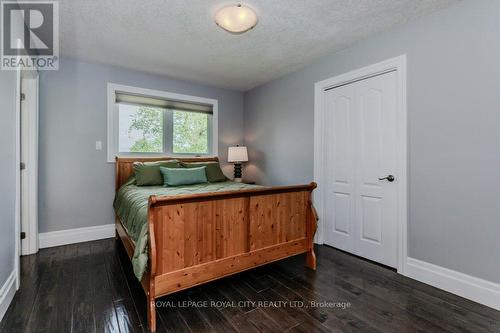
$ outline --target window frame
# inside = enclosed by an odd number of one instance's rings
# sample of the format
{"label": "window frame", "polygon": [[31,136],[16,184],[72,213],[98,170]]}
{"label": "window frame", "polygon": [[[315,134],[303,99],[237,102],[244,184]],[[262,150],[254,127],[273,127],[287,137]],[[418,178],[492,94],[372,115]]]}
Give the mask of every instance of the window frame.
{"label": "window frame", "polygon": [[[214,99],[174,93],[170,92],[136,87],[112,83],[108,81],[107,90],[107,159],[108,163],[115,163],[115,156],[122,157],[159,157],[163,156],[182,157],[205,156],[218,156],[218,101]],[[164,142],[163,147],[166,151],[159,153],[119,153],[119,112],[118,103],[115,102],[116,98],[116,92],[128,94],[141,95],[151,97],[191,103],[207,104],[212,106],[212,122],[208,124],[208,146],[209,152],[206,154],[192,153],[194,154],[175,154],[173,151],[173,142],[167,142],[168,138],[172,138],[173,133],[168,133],[164,130],[163,137]],[[169,117],[164,117],[164,127],[167,129],[165,119]]]}

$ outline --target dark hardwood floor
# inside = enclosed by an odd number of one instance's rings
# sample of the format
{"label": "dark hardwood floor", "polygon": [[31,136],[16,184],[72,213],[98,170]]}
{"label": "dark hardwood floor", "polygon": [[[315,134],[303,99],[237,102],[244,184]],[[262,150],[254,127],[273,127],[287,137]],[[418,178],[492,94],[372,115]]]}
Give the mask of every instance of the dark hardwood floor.
{"label": "dark hardwood floor", "polygon": [[[299,256],[243,273],[163,298],[158,301],[158,332],[476,332],[500,332],[500,312],[401,276],[388,269],[322,245],[317,249],[319,269],[315,272],[304,267],[304,256]],[[110,239],[41,250],[37,255],[23,257],[21,287],[0,326],[0,332],[146,332],[146,298],[137,280],[133,277],[131,266],[121,245]]]}

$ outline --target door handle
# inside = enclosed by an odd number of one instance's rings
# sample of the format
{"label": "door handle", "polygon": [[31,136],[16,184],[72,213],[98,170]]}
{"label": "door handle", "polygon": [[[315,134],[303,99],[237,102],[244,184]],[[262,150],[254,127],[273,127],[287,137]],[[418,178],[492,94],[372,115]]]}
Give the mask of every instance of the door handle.
{"label": "door handle", "polygon": [[377,178],[382,181],[383,180],[387,180],[389,182],[393,182],[395,179],[396,178],[392,175],[388,175],[388,176],[380,178]]}

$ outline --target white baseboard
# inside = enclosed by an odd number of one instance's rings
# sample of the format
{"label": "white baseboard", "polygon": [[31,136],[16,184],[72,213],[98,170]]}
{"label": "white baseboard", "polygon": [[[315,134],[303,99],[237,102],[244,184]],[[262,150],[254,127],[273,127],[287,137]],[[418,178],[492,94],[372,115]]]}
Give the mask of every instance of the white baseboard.
{"label": "white baseboard", "polygon": [[500,311],[500,284],[475,277],[413,258],[408,257],[405,269],[405,275],[416,280],[455,294]]}
{"label": "white baseboard", "polygon": [[1,287],[0,292],[0,321],[2,320],[11,302],[14,297],[16,290],[16,271],[13,271],[9,276],[3,286]]}
{"label": "white baseboard", "polygon": [[39,234],[39,248],[45,248],[57,246],[77,243],[90,241],[114,237],[115,233],[115,224],[108,224],[104,225],[71,229],[42,233]]}

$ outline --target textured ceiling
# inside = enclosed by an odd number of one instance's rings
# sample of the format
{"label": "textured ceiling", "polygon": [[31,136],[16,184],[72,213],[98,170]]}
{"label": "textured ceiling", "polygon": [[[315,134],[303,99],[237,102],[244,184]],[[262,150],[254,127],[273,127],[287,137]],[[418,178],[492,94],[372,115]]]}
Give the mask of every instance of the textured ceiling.
{"label": "textured ceiling", "polygon": [[241,2],[257,10],[259,23],[253,30],[241,35],[232,35],[217,27],[213,20],[214,12],[222,6],[239,2],[200,0],[60,0],[60,45],[62,55],[87,61],[114,65],[237,90],[246,90],[295,70],[326,54],[339,50],[359,40],[388,29],[393,26],[450,5],[458,0],[254,0]]}

